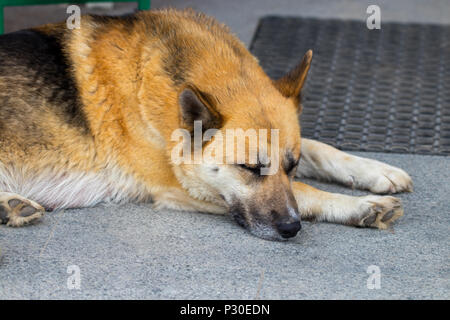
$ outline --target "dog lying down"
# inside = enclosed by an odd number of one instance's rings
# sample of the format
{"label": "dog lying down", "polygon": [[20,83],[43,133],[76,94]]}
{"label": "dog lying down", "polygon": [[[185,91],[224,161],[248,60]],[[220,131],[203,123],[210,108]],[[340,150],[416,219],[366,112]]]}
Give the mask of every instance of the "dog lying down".
{"label": "dog lying down", "polygon": [[142,12],[126,17],[82,16],[80,28],[71,30],[64,24],[52,24],[0,36],[0,221],[8,226],[19,227],[41,218],[46,210],[87,207],[101,203],[152,202],[157,207],[231,215],[238,223],[258,237],[275,240],[293,238],[301,228],[300,219],[311,219],[355,226],[385,229],[403,214],[402,203],[396,197],[371,195],[357,197],[321,191],[293,179],[295,175],[323,179],[380,194],[412,191],[412,179],[402,170],[377,161],[350,155],[317,141],[301,138],[298,118],[301,112],[301,93],[312,59],[312,52],[308,51],[298,65],[281,79],[271,80],[260,67],[257,60],[227,28],[206,15],[192,11],[163,10]]}

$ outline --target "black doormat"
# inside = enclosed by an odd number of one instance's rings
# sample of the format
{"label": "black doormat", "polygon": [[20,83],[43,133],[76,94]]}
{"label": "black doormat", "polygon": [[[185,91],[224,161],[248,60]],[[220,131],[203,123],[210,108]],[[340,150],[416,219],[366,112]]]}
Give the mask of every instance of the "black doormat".
{"label": "black doormat", "polygon": [[445,155],[450,155],[450,26],[411,24],[381,23],[381,29],[368,30],[365,22],[269,16],[261,20],[250,48],[270,77],[278,78],[298,63],[308,49],[313,49],[313,60],[303,97],[303,112],[301,116],[302,136],[319,140],[345,150],[373,151]]}

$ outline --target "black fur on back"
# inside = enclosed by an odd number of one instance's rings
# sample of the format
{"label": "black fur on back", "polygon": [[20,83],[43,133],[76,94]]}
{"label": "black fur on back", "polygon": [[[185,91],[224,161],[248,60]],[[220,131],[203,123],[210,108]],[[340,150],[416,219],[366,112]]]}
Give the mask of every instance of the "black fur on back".
{"label": "black fur on back", "polygon": [[[85,117],[70,63],[64,53],[61,41],[63,35],[48,35],[36,30],[25,30],[6,34],[0,36],[0,84],[5,92],[0,92],[0,122],[9,116],[20,117],[20,112],[51,112],[61,118],[65,123],[78,128],[84,134],[89,133],[89,125]],[[31,110],[17,110],[15,106],[11,105],[8,98],[20,98],[26,105],[31,106]]]}

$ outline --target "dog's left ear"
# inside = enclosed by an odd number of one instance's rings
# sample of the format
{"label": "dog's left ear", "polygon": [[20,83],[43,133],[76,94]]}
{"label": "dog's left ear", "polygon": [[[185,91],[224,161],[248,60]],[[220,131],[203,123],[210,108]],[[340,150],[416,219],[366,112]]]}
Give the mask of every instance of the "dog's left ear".
{"label": "dog's left ear", "polygon": [[180,92],[179,99],[181,125],[192,133],[194,130],[194,121],[201,121],[203,131],[214,128],[219,129],[222,123],[222,118],[215,108],[215,103],[213,97],[199,90],[193,86],[187,86]]}
{"label": "dog's left ear", "polygon": [[296,104],[300,103],[300,94],[306,80],[308,72],[309,71],[312,59],[313,50],[308,50],[304,56],[301,62],[283,77],[279,79],[274,81],[275,86],[285,97],[289,98],[294,99]]}

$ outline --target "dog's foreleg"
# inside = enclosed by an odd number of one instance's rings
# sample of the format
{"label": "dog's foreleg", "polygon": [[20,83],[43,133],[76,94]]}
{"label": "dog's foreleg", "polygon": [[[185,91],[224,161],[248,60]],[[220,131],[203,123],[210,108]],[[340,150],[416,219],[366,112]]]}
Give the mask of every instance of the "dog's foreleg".
{"label": "dog's foreleg", "polygon": [[325,192],[314,188],[301,182],[293,182],[293,187],[294,195],[296,199],[301,218],[305,220],[324,221],[362,227],[370,227],[382,229],[386,229],[394,221],[403,215],[403,208],[399,199],[389,196],[382,196],[370,195],[357,197],[334,193]]}
{"label": "dog's foreleg", "polygon": [[394,193],[406,191],[412,191],[412,181],[409,175],[403,170],[375,160],[360,157],[348,154],[326,144],[312,140],[302,138],[302,144],[301,151],[302,157],[299,164],[299,172],[301,176],[313,178],[318,178],[330,181],[335,181],[354,188],[369,190],[375,193]]}
{"label": "dog's foreleg", "polygon": [[0,192],[0,223],[5,224],[8,226],[19,227],[29,223],[36,220],[43,216],[45,210],[42,206],[37,203],[33,201],[20,196],[14,193],[4,192]]}

